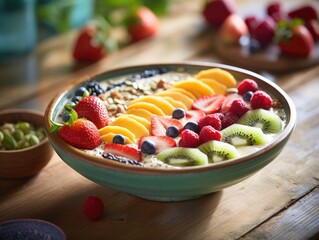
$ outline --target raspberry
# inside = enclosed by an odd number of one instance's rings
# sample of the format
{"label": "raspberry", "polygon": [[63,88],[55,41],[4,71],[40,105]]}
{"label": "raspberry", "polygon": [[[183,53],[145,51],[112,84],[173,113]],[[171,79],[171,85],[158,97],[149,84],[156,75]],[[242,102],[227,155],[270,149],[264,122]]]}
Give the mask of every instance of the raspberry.
{"label": "raspberry", "polygon": [[200,143],[199,139],[199,135],[193,131],[188,129],[184,130],[183,130],[181,134],[181,138],[179,142],[179,146],[182,147],[188,147],[193,148],[198,147]]}
{"label": "raspberry", "polygon": [[259,90],[260,91],[256,91],[251,98],[250,102],[252,109],[256,109],[261,108],[267,110],[269,110],[272,105],[273,101],[272,99],[266,92]]}
{"label": "raspberry", "polygon": [[215,129],[211,126],[204,126],[200,132],[199,137],[200,142],[201,144],[209,141],[214,140],[221,141],[222,137],[221,132]]}
{"label": "raspberry", "polygon": [[224,114],[224,117],[222,121],[222,129],[223,129],[235,123],[236,123],[239,118],[237,115],[231,112],[228,112]]}
{"label": "raspberry", "polygon": [[246,113],[249,109],[249,108],[245,101],[241,99],[237,99],[233,101],[230,106],[228,110],[228,111],[233,113],[237,115],[239,117],[240,117]]}
{"label": "raspberry", "polygon": [[245,79],[239,83],[237,87],[238,91],[238,94],[243,95],[247,92],[250,91],[254,92],[258,90],[258,84],[253,80],[249,79]]}
{"label": "raspberry", "polygon": [[88,196],[84,201],[82,207],[83,212],[86,217],[92,221],[96,221],[100,220],[103,214],[104,209],[104,205],[102,201],[99,197],[95,196]]}
{"label": "raspberry", "polygon": [[219,115],[223,115],[222,114],[217,113],[211,114],[207,115],[199,120],[198,124],[201,130],[204,126],[211,126],[217,130],[220,130],[221,128],[221,120],[219,116]]}

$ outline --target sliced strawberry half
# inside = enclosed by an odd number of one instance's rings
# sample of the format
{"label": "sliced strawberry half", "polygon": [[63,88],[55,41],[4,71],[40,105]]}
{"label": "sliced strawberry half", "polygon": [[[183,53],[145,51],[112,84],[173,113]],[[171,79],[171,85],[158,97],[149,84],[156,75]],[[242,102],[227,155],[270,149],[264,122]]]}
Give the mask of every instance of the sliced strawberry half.
{"label": "sliced strawberry half", "polygon": [[169,126],[176,126],[180,131],[183,127],[183,126],[181,122],[179,120],[166,117],[158,116],[153,116],[151,119],[151,132],[153,136],[166,136],[166,131]]}
{"label": "sliced strawberry half", "polygon": [[175,140],[170,137],[166,136],[145,136],[141,138],[140,139],[138,143],[138,148],[140,149],[142,145],[142,144],[145,140],[149,140],[154,142],[156,145],[156,153],[163,151],[165,149],[176,147],[176,143]]}
{"label": "sliced strawberry half", "polygon": [[207,114],[214,113],[220,111],[221,108],[224,101],[225,97],[224,95],[208,95],[210,96],[205,96],[198,99],[193,102],[192,109],[195,110],[200,110],[206,113]]}
{"label": "sliced strawberry half", "polygon": [[197,122],[206,115],[204,111],[198,110],[190,110],[186,111],[186,122],[192,121]]}
{"label": "sliced strawberry half", "polygon": [[109,143],[111,144],[106,144],[104,148],[104,152],[107,153],[114,154],[112,155],[124,157],[128,159],[136,160],[137,161],[141,161],[141,154],[139,150],[137,148],[127,145],[118,144],[114,143]]}

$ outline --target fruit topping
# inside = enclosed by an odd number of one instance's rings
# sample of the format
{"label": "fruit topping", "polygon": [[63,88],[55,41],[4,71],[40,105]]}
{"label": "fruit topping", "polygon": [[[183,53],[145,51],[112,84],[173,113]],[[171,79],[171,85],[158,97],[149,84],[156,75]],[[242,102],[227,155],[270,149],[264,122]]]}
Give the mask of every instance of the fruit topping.
{"label": "fruit topping", "polygon": [[268,140],[267,136],[264,134],[260,128],[247,126],[246,125],[236,124],[232,124],[232,125],[226,128],[221,131],[222,135],[222,141],[233,145],[237,147],[240,146],[261,145],[265,144],[269,141]]}
{"label": "fruit topping", "polygon": [[155,136],[164,136],[166,135],[166,131],[170,126],[174,126],[178,128],[180,131],[183,127],[182,124],[179,120],[166,117],[158,116],[153,116],[151,119],[151,134]]}
{"label": "fruit topping", "polygon": [[134,103],[140,102],[144,102],[153,104],[159,108],[163,111],[165,115],[171,115],[174,110],[174,106],[171,104],[166,100],[161,97],[157,96],[143,96],[145,97],[138,98],[132,101],[131,101],[129,105],[133,104]]}
{"label": "fruit topping", "polygon": [[253,127],[257,127],[261,129],[264,133],[277,133],[281,131],[282,129],[282,122],[278,115],[273,112],[262,109],[257,109],[255,110],[251,110],[249,111],[238,120],[237,123],[250,126]]}
{"label": "fruit topping", "polygon": [[198,147],[200,143],[199,136],[197,133],[189,129],[188,129],[181,131],[181,138],[178,144],[181,147],[190,148],[194,148]]}
{"label": "fruit topping", "polygon": [[236,123],[239,118],[238,115],[235,114],[231,112],[226,112],[224,115],[223,119],[222,120],[222,129],[224,129],[235,123]]}
{"label": "fruit topping", "polygon": [[104,204],[100,197],[94,196],[88,196],[84,201],[82,205],[82,210],[84,214],[89,220],[94,221],[99,221],[102,217],[104,209]]}
{"label": "fruit topping", "polygon": [[85,118],[93,122],[96,126],[99,129],[107,125],[108,125],[109,121],[108,111],[107,110],[104,102],[99,98],[95,96],[94,97],[93,95],[82,98],[74,108],[77,113],[79,118]]}
{"label": "fruit topping", "polygon": [[206,113],[207,114],[214,113],[220,111],[225,97],[224,95],[208,95],[210,96],[205,96],[200,98],[193,102],[192,109],[199,110],[200,110]]}
{"label": "fruit topping", "polygon": [[104,139],[104,136],[111,133],[112,134],[121,134],[127,138],[126,140],[126,142],[128,138],[130,141],[131,142],[135,143],[136,141],[135,135],[132,132],[125,128],[120,126],[107,126],[100,129],[99,128],[99,133],[103,141],[105,140],[105,141],[110,143],[113,141],[108,141]]}
{"label": "fruit topping", "polygon": [[156,155],[156,158],[167,164],[175,166],[190,166],[207,165],[208,163],[208,159],[206,155],[198,149],[192,148],[176,147],[174,148],[166,149]]}
{"label": "fruit topping", "polygon": [[200,128],[201,129],[206,126],[211,126],[215,129],[217,130],[221,130],[222,120],[221,122],[221,117],[223,117],[223,114],[219,113],[213,113],[215,114],[211,114],[207,115],[200,119],[198,123]]}
{"label": "fruit topping", "polygon": [[136,148],[132,146],[113,143],[109,143],[104,145],[104,153],[107,154],[112,154],[116,156],[121,156],[132,160],[141,161],[141,156],[140,151]]}
{"label": "fruit topping", "polygon": [[218,68],[211,68],[209,69],[200,71],[195,77],[200,80],[201,79],[206,78],[210,79],[214,79],[222,84],[226,85],[229,89],[230,88],[236,87],[236,80],[233,75],[229,72],[225,70]]}
{"label": "fruit topping", "polygon": [[113,137],[112,141],[113,143],[120,144],[124,145],[126,141],[126,138],[121,134],[117,134]]}
{"label": "fruit topping", "polygon": [[265,92],[261,90],[257,90],[252,96],[250,100],[250,102],[252,109],[255,109],[262,108],[266,110],[269,110],[272,105],[273,101],[271,97]]}
{"label": "fruit topping", "polygon": [[243,100],[247,102],[250,102],[251,98],[254,93],[251,91],[247,91],[243,96]]}
{"label": "fruit topping", "polygon": [[143,109],[148,111],[156,115],[163,116],[165,115],[163,111],[158,107],[154,104],[146,102],[136,102],[128,105],[128,110],[133,109]]}
{"label": "fruit topping", "polygon": [[185,121],[188,122],[190,121],[197,122],[206,115],[205,112],[204,112],[200,110],[189,110],[186,112],[186,116]]}
{"label": "fruit topping", "polygon": [[189,92],[195,96],[197,98],[213,94],[215,94],[214,90],[206,84],[198,80],[194,79],[190,80],[187,80],[181,81],[175,84],[174,83],[174,88],[181,88]]}
{"label": "fruit topping", "polygon": [[195,122],[194,121],[191,121],[187,122],[183,128],[183,130],[189,129],[190,130],[196,133],[199,133],[200,129],[199,125]]}
{"label": "fruit topping", "polygon": [[135,138],[137,139],[143,136],[148,135],[150,134],[148,129],[142,124],[136,120],[132,118],[129,118],[125,116],[121,116],[117,118],[114,121],[109,124],[109,126],[119,126],[127,129],[134,134]]}
{"label": "fruit topping", "polygon": [[198,149],[207,155],[209,163],[214,163],[226,160],[228,160],[240,157],[240,155],[237,150],[233,145],[223,142],[212,140],[200,145]]}
{"label": "fruit topping", "polygon": [[211,126],[204,126],[201,130],[199,134],[199,139],[201,144],[207,142],[211,140],[214,140],[221,141],[222,137],[221,132],[217,130]]}
{"label": "fruit topping", "polygon": [[[147,154],[154,154],[155,152],[157,153],[162,151],[165,149],[176,147],[176,142],[171,137],[165,136],[145,136],[140,139],[138,144],[138,148],[141,149],[141,152]],[[147,153],[153,151],[153,146],[149,146],[153,144],[155,148],[154,153]]]}
{"label": "fruit topping", "polygon": [[175,138],[179,136],[179,129],[175,126],[169,126],[166,131],[166,136],[173,138]]}
{"label": "fruit topping", "polygon": [[178,108],[177,108],[173,111],[172,116],[172,118],[176,119],[180,119],[184,118],[186,114],[184,109]]}
{"label": "fruit topping", "polygon": [[228,111],[233,113],[237,115],[239,117],[240,117],[246,113],[248,110],[249,112],[249,107],[246,102],[242,99],[235,99],[230,105],[229,109],[228,110]]}
{"label": "fruit topping", "polygon": [[242,80],[242,81],[238,83],[237,87],[238,91],[238,94],[243,95],[247,92],[250,91],[254,92],[258,90],[258,85],[254,80],[250,79],[246,79]]}

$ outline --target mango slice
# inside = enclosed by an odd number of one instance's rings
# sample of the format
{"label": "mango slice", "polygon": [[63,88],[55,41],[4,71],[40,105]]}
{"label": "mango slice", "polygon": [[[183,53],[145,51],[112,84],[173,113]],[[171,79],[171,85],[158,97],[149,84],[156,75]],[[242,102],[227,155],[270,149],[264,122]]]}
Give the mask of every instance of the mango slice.
{"label": "mango slice", "polygon": [[227,91],[227,86],[221,83],[214,79],[202,78],[204,79],[199,79],[199,80],[208,85],[213,89],[214,89],[216,95],[217,94],[225,95]]}
{"label": "mango slice", "polygon": [[130,131],[127,129],[123,127],[117,126],[106,126],[100,129],[99,128],[99,133],[102,139],[103,139],[103,135],[105,135],[109,133],[120,134],[121,134],[126,137],[130,139],[128,140],[131,140],[131,142],[136,143],[136,139],[134,134]]}
{"label": "mango slice", "polygon": [[147,110],[140,108],[131,108],[133,109],[129,109],[126,113],[126,114],[130,114],[141,117],[149,121],[151,120],[152,116],[154,116],[154,114]]}
{"label": "mango slice", "polygon": [[151,103],[155,105],[161,109],[164,113],[166,115],[171,115],[174,110],[175,109],[173,105],[172,105],[164,99],[162,97],[156,96],[143,96],[145,97],[138,98],[130,102],[130,104],[132,104],[138,102],[144,102]]}
{"label": "mango slice", "polygon": [[181,108],[185,110],[187,110],[187,108],[184,103],[183,103],[179,101],[177,101],[172,98],[167,96],[163,96],[163,98],[169,102],[176,108]]}
{"label": "mango slice", "polygon": [[214,90],[206,84],[196,79],[197,80],[193,80],[187,80],[179,82],[178,82],[175,84],[174,85],[175,88],[181,88],[192,93],[197,99],[202,97],[210,95],[215,94]]}
{"label": "mango slice", "polygon": [[165,115],[163,111],[158,107],[155,105],[151,103],[143,102],[138,102],[134,103],[128,105],[128,110],[131,109],[135,108],[139,108],[144,109],[156,115],[163,116]]}
{"label": "mango slice", "polygon": [[114,121],[109,124],[109,126],[119,126],[127,129],[134,134],[137,139],[141,138],[142,136],[146,136],[150,135],[149,131],[144,125],[133,119],[125,116],[119,116],[121,117],[117,117]]}
{"label": "mango slice", "polygon": [[190,109],[192,105],[193,101],[191,98],[187,97],[187,95],[177,92],[168,91],[164,91],[162,92],[156,93],[156,95],[161,96],[167,96],[173,98],[174,100],[182,102],[187,108],[188,109]]}
{"label": "mango slice", "polygon": [[236,87],[236,81],[233,75],[227,71],[219,68],[213,68],[201,71],[195,76],[197,79],[208,78],[214,79],[221,83],[225,85],[229,88],[233,88]]}
{"label": "mango slice", "polygon": [[[112,133],[108,133],[106,134],[101,136],[102,141],[108,143],[112,143],[113,141],[114,136],[118,134]],[[126,140],[125,141],[126,144],[135,144],[126,136],[124,136]]]}

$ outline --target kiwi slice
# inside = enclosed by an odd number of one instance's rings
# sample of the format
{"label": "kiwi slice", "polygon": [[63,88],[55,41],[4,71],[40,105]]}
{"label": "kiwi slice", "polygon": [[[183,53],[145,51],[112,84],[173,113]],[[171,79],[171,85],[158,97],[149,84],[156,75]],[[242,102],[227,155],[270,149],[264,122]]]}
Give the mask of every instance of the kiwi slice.
{"label": "kiwi slice", "polygon": [[199,148],[199,150],[206,154],[210,163],[214,163],[235,158],[240,157],[240,155],[236,148],[232,145],[224,142],[213,140],[200,145],[198,148]]}
{"label": "kiwi slice", "polygon": [[190,148],[176,147],[174,148],[166,149],[157,154],[156,157],[157,159],[162,161],[167,164],[175,166],[188,166],[207,165],[208,163],[208,159],[206,155],[204,153],[199,150],[195,148]]}
{"label": "kiwi slice", "polygon": [[258,109],[254,110],[251,110],[245,113],[237,122],[237,123],[253,127],[257,127],[261,129],[264,133],[268,134],[269,133],[277,133],[281,131],[282,129],[282,122],[279,116],[273,112],[262,109]]}
{"label": "kiwi slice", "polygon": [[222,141],[230,144],[236,146],[262,145],[268,142],[269,142],[269,138],[263,133],[261,129],[256,127],[252,127],[235,123],[237,124],[233,124],[226,128],[221,131],[222,135]]}

